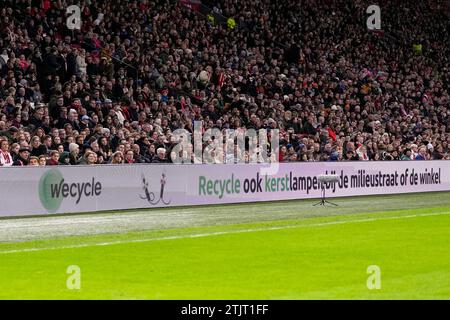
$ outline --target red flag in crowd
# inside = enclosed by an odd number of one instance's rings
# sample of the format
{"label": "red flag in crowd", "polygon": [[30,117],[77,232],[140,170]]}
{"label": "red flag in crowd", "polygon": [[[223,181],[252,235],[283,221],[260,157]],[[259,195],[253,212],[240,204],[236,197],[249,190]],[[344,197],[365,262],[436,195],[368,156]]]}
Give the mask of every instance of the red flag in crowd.
{"label": "red flag in crowd", "polygon": [[181,109],[184,114],[186,103],[184,96],[183,95],[180,99]]}
{"label": "red flag in crowd", "polygon": [[224,72],[221,72],[218,79],[218,88],[220,89],[223,85],[225,80],[225,76]]}
{"label": "red flag in crowd", "polygon": [[42,3],[42,7],[45,12],[49,10],[51,6],[51,4],[50,0],[44,0]]}
{"label": "red flag in crowd", "polygon": [[330,137],[331,137],[335,142],[337,137],[335,132],[329,127],[328,126],[327,130]]}

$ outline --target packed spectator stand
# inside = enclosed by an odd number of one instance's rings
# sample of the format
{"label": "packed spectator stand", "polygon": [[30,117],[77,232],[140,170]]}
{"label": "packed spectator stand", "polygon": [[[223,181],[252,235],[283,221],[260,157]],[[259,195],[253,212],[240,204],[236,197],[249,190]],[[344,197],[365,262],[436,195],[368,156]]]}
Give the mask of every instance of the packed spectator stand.
{"label": "packed spectator stand", "polygon": [[[172,147],[179,142],[172,132],[181,128],[193,133],[194,121],[201,121],[203,129],[234,129],[243,133],[249,129],[280,129],[280,147],[277,151],[279,162],[316,161],[449,160],[450,145],[450,16],[444,1],[377,1],[381,8],[382,30],[370,31],[366,27],[368,1],[295,0],[275,1],[266,0],[172,1],[45,1],[11,0],[1,2],[0,33],[0,165],[5,166],[146,163],[171,163]],[[81,7],[81,30],[69,30],[66,9],[72,3]],[[217,163],[226,162],[224,154],[215,158]]]}

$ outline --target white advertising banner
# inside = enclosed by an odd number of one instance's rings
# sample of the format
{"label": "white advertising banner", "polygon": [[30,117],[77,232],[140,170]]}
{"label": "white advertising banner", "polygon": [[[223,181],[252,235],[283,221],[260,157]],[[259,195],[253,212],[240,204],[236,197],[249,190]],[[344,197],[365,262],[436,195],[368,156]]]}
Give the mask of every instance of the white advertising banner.
{"label": "white advertising banner", "polygon": [[31,167],[9,167],[0,169],[0,217],[16,216],[126,209],[261,201],[313,198],[320,198],[321,184],[316,177],[321,174],[333,174],[339,176],[338,182],[325,184],[326,194],[331,197],[437,191],[450,190],[450,161],[398,161],[396,162],[323,162],[278,164],[271,167],[265,164],[165,165],[135,165],[75,166],[64,166],[39,168]]}

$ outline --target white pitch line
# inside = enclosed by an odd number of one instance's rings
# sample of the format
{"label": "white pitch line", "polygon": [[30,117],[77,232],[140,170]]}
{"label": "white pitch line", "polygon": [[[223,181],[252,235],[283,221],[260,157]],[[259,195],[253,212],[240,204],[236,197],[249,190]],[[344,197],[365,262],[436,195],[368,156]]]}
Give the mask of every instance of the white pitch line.
{"label": "white pitch line", "polygon": [[437,213],[407,215],[386,217],[374,218],[369,218],[350,220],[335,221],[312,224],[289,225],[285,226],[261,228],[257,228],[237,230],[223,231],[219,232],[203,233],[187,235],[171,236],[156,238],[152,238],[128,240],[120,240],[107,242],[78,244],[74,245],[50,247],[30,248],[0,251],[0,254],[5,254],[20,253],[53,250],[76,249],[85,247],[106,246],[124,244],[149,242],[154,241],[172,240],[194,238],[198,238],[223,235],[255,232],[268,231],[291,229],[298,228],[317,227],[342,224],[367,222],[387,220],[393,220],[411,218],[446,215],[450,214],[450,211]]}

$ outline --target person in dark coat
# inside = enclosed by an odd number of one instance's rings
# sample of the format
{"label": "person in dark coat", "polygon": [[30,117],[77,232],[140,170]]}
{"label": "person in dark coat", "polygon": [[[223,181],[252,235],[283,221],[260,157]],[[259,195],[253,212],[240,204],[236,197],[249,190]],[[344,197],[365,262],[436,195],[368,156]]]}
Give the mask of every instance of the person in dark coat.
{"label": "person in dark coat", "polygon": [[27,166],[29,162],[30,154],[30,149],[27,147],[23,147],[19,149],[19,154],[17,158],[15,160],[13,164],[13,166]]}
{"label": "person in dark coat", "polygon": [[62,152],[59,158],[59,165],[68,165],[72,164],[70,162],[70,156],[69,152],[68,152],[64,151],[66,152]]}

